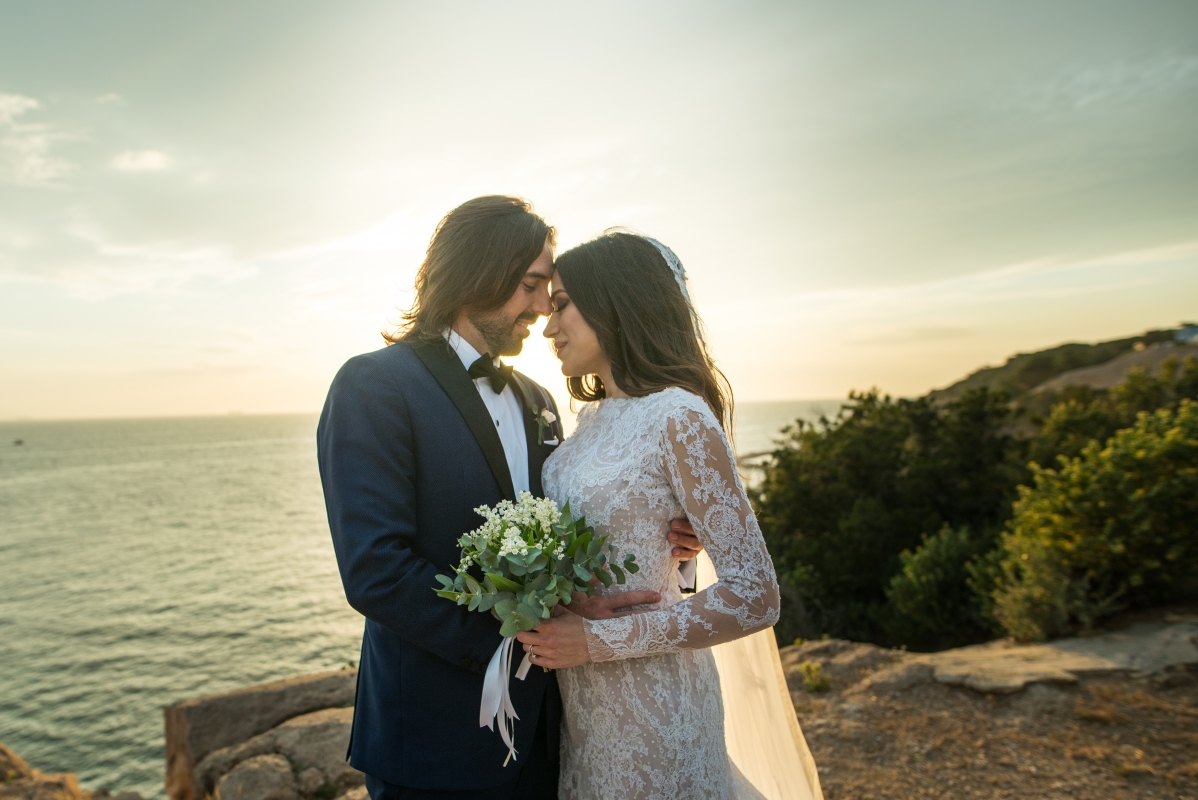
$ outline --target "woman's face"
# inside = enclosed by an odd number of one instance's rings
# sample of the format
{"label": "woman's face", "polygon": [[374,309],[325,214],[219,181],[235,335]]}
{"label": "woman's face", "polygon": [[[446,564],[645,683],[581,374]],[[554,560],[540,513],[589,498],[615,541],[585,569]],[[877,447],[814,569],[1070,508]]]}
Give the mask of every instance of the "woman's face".
{"label": "woman's face", "polygon": [[557,356],[562,364],[562,373],[567,377],[580,377],[591,374],[608,374],[609,364],[600,346],[597,336],[570,298],[561,281],[560,273],[555,271],[552,278],[551,291],[553,310],[545,327],[544,336],[551,339]]}

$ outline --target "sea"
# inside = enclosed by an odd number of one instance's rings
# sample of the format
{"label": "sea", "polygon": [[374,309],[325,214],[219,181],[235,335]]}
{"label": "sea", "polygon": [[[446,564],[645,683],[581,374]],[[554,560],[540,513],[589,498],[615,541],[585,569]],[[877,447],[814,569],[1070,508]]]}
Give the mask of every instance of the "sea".
{"label": "sea", "polygon": [[[327,526],[315,454],[316,415],[228,416],[220,417],[66,421],[0,422],[0,739],[40,770],[76,772],[84,788],[139,792],[147,798],[163,798],[163,705],[289,676],[355,665],[364,622],[343,597]],[[785,424],[835,414],[839,400],[739,403],[736,420],[737,450],[746,454],[771,450]]]}

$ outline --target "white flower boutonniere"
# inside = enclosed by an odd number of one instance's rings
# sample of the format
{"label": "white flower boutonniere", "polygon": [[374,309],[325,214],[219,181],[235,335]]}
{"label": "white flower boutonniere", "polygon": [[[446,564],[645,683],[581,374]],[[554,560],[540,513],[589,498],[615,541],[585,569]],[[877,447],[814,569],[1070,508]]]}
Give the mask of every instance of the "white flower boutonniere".
{"label": "white flower boutonniere", "polygon": [[559,444],[559,439],[555,437],[551,439],[545,439],[545,433],[546,429],[551,427],[553,423],[557,421],[556,415],[547,408],[542,408],[537,415],[538,435],[538,444],[542,445],[546,444],[555,445]]}

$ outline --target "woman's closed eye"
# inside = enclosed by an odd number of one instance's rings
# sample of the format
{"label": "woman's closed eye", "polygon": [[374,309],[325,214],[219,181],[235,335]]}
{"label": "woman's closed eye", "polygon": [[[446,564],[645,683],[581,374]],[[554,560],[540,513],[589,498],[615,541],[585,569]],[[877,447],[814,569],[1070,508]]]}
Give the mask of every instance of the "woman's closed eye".
{"label": "woman's closed eye", "polygon": [[569,306],[570,302],[568,298],[561,296],[553,298],[553,309],[555,313],[559,313],[565,310]]}

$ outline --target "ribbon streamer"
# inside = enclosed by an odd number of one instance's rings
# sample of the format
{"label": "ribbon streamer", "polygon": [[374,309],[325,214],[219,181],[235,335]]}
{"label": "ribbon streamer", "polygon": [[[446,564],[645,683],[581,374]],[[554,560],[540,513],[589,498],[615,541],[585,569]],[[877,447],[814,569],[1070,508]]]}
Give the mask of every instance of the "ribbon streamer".
{"label": "ribbon streamer", "polygon": [[[504,743],[510,749],[504,767],[511,760],[515,760],[517,755],[513,744],[514,730],[514,721],[519,719],[511,700],[508,677],[511,673],[511,662],[514,639],[505,637],[489,662],[485,677],[480,710],[479,725],[494,730],[494,721],[499,717],[499,732]],[[524,680],[531,666],[530,658],[526,653],[516,673],[516,679]]]}

